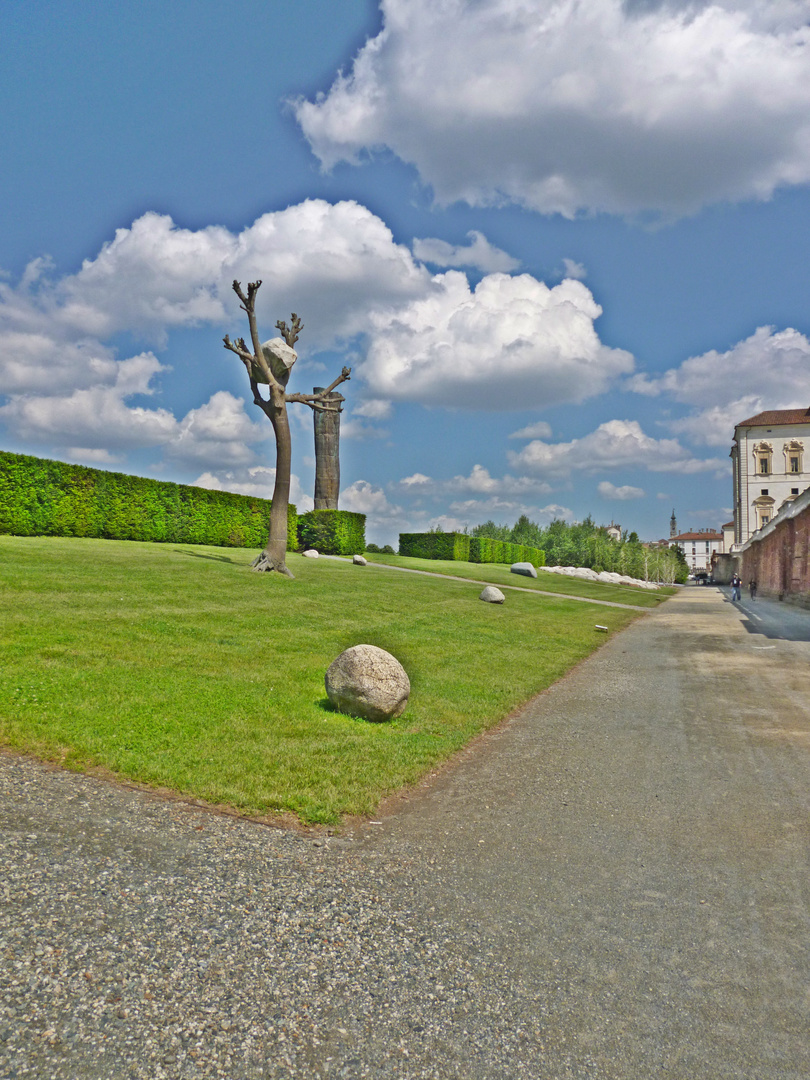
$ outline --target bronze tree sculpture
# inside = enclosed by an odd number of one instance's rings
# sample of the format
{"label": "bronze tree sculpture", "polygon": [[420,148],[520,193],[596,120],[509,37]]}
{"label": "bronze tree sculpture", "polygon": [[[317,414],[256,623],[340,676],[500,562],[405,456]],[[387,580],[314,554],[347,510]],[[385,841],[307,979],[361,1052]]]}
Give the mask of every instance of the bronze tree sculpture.
{"label": "bronze tree sculpture", "polygon": [[[286,387],[296,355],[293,347],[304,327],[300,318],[293,312],[289,329],[283,320],[275,324],[284,340],[279,343],[277,339],[261,345],[255,313],[255,299],[261,284],[260,280],[248,284],[247,296],[242,290],[240,281],[233,281],[233,288],[248,318],[253,353],[249,350],[243,337],[232,342],[227,334],[223,339],[225,347],[236,354],[246,367],[255,404],[265,413],[273,427],[276,444],[276,469],[267,545],[252,564],[256,571],[275,571],[293,577],[286,565],[287,525],[291,469],[291,436],[286,404],[293,402],[303,403],[314,410],[326,409],[325,401],[338,385],[350,378],[350,368],[344,367],[338,377],[325,389],[314,394],[286,393]],[[259,385],[268,385],[269,399],[262,398]]]}

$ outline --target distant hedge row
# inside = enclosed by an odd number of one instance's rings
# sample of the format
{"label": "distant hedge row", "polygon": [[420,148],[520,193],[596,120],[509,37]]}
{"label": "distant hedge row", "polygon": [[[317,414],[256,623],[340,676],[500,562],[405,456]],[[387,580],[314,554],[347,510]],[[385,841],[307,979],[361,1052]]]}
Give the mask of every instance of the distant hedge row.
{"label": "distant hedge row", "polygon": [[439,533],[399,533],[399,555],[427,559],[469,561],[470,555],[470,537],[465,534],[449,532]]}
{"label": "distant hedge row", "polygon": [[363,514],[337,510],[312,510],[298,517],[298,537],[301,550],[313,548],[323,554],[346,555],[362,554],[365,549],[365,524],[366,516]]}
{"label": "distant hedge row", "polygon": [[[149,479],[0,451],[0,533],[19,535],[51,535],[262,548],[267,540],[271,502],[263,499]],[[291,504],[288,517],[288,549],[298,550],[297,509]]]}
{"label": "distant hedge row", "polygon": [[545,552],[541,549],[506,541],[502,541],[484,537],[470,537],[470,554],[469,561],[477,563],[502,563],[529,562],[535,567],[543,567],[546,561]]}
{"label": "distant hedge row", "polygon": [[416,558],[483,563],[502,563],[529,562],[536,567],[545,565],[545,554],[542,550],[518,544],[482,537],[471,537],[467,534],[454,532],[401,533],[399,537],[399,554]]}

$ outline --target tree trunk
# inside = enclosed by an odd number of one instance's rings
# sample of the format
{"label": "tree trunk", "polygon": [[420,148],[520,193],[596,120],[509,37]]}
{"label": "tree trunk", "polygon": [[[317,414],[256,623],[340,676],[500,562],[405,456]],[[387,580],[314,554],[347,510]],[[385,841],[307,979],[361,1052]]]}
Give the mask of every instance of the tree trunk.
{"label": "tree trunk", "polygon": [[272,501],[268,541],[264,549],[252,564],[253,569],[259,572],[277,571],[291,578],[295,575],[285,566],[288,528],[288,511],[290,491],[291,459],[291,437],[283,388],[271,389],[272,407],[270,418],[274,429],[277,453],[275,479]]}
{"label": "tree trunk", "polygon": [[[314,510],[327,509],[338,510],[340,481],[339,444],[340,424],[340,406],[345,399],[336,391],[332,391],[323,400],[324,409],[314,409],[315,470]],[[325,387],[313,387],[313,393],[318,394],[324,392]]]}

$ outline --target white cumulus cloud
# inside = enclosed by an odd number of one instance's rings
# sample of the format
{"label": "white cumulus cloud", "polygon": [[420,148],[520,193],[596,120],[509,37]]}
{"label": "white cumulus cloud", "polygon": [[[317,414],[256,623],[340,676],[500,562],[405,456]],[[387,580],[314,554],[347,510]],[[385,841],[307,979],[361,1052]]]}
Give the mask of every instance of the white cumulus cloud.
{"label": "white cumulus cloud", "polygon": [[448,479],[435,479],[420,473],[416,473],[399,481],[399,487],[412,496],[425,495],[443,495],[457,493],[491,494],[499,496],[528,496],[538,494],[547,494],[551,489],[549,485],[535,477],[505,475],[499,478],[491,475],[489,470],[479,464],[475,464],[468,476],[458,475]]}
{"label": "white cumulus cloud", "polygon": [[13,396],[0,410],[0,420],[17,438],[62,447],[78,447],[87,450],[124,450],[165,444],[178,434],[178,422],[169,410],[126,405],[126,400],[134,395],[148,395],[154,393],[151,380],[164,368],[150,352],[114,364],[115,381],[84,389],[75,389],[72,393]]}
{"label": "white cumulus cloud", "polygon": [[587,270],[583,264],[569,258],[563,258],[564,277],[582,280],[587,276]]}
{"label": "white cumulus cloud", "polygon": [[604,498],[610,500],[626,501],[644,497],[645,493],[643,489],[627,485],[617,486],[608,481],[603,481],[598,484],[598,493]]}
{"label": "white cumulus cloud", "polygon": [[470,266],[485,272],[509,272],[519,268],[520,262],[505,252],[491,245],[482,233],[472,229],[468,234],[471,243],[466,246],[456,246],[437,238],[413,239],[413,252],[417,259],[443,267],[453,267]]}
{"label": "white cumulus cloud", "polygon": [[552,289],[529,275],[490,274],[482,279],[473,292],[465,275],[455,270],[436,276],[432,290],[388,316],[372,314],[369,350],[357,370],[375,395],[390,400],[408,400],[424,404],[486,410],[551,406],[566,401],[578,402],[605,391],[616,378],[633,370],[631,354],[602,345],[593,324],[602,311],[582,282],[565,280]]}
{"label": "white cumulus cloud", "polygon": [[252,464],[257,456],[251,445],[272,438],[272,426],[263,416],[258,423],[251,421],[246,413],[244,401],[225,391],[218,391],[200,408],[190,410],[178,425],[177,432],[166,446],[168,456],[186,463],[211,463],[219,468]]}
{"label": "white cumulus cloud", "polygon": [[[275,468],[259,465],[249,467],[215,468],[203,473],[193,481],[193,486],[214,490],[231,492],[264,499],[271,499],[275,480]],[[290,502],[294,504],[301,514],[312,509],[314,505],[312,497],[304,492],[297,474],[291,474]]]}
{"label": "white cumulus cloud", "polygon": [[760,327],[749,337],[723,352],[713,350],[689,360],[653,379],[641,373],[628,380],[627,386],[638,393],[653,396],[665,395],[679,402],[695,407],[689,416],[666,423],[672,431],[687,435],[695,443],[717,446],[730,446],[736,424],[763,410],[810,407],[810,339],[791,328],[778,332],[772,327]]}
{"label": "white cumulus cloud", "polygon": [[660,472],[690,474],[708,471],[728,471],[728,463],[723,459],[696,459],[675,439],[658,440],[646,434],[637,421],[613,420],[602,424],[593,432],[581,438],[562,443],[551,444],[540,440],[532,441],[519,452],[509,452],[508,459],[515,468],[542,476],[562,477],[577,471],[594,472],[606,469],[631,468]]}
{"label": "white cumulus cloud", "polygon": [[57,311],[61,323],[101,338],[123,329],[163,335],[168,328],[206,323],[224,325],[243,320],[231,281],[263,280],[257,301],[257,315],[271,337],[276,318],[288,319],[291,309],[302,315],[306,329],[301,344],[320,348],[362,331],[368,312],[421,293],[429,279],[428,271],[416,264],[408,248],[394,243],[390,229],[368,209],[351,200],[334,204],[315,199],[263,215],[237,235],[217,225],[198,230],[178,228],[169,216],[149,212],[115,234],[94,259],[85,260],[79,273],[65,278],[44,299],[46,308]]}
{"label": "white cumulus cloud", "polygon": [[[473,292],[463,271],[430,274],[377,216],[356,202],[309,201],[264,215],[237,235],[217,225],[197,230],[179,228],[168,216],[148,212],[121,230],[74,274],[58,277],[46,259],[33,260],[17,286],[0,281],[0,393],[8,395],[0,417],[17,437],[95,452],[167,444],[170,455],[201,464],[221,452],[220,465],[249,465],[261,425],[248,423],[234,397],[218,396],[183,419],[130,398],[156,392],[152,377],[167,369],[150,353],[120,361],[111,342],[121,332],[147,339],[160,349],[173,329],[205,323],[234,335],[247,333],[231,281],[264,280],[257,301],[260,329],[271,336],[276,319],[296,310],[305,320],[300,347],[306,367],[308,353],[351,345],[360,359],[352,364],[361,382],[360,401],[343,429],[347,438],[383,438],[385,431],[359,421],[385,418],[394,400],[477,409],[547,406],[596,394],[634,368],[630,355],[601,344],[593,323],[602,311],[585,285],[570,279],[550,288],[528,275],[488,274]],[[477,233],[469,250],[491,255],[496,251]],[[138,381],[144,362],[149,366],[149,379]],[[222,364],[239,362],[221,350]],[[221,433],[232,426],[230,440]]]}
{"label": "white cumulus cloud", "polygon": [[547,439],[551,438],[553,433],[551,425],[544,421],[539,421],[513,432],[509,436],[510,439],[532,439],[534,438]]}
{"label": "white cumulus cloud", "polygon": [[342,509],[358,513],[373,514],[377,516],[382,515],[401,514],[401,508],[389,503],[386,495],[383,489],[364,480],[358,480],[341,492],[339,501]]}
{"label": "white cumulus cloud", "polygon": [[390,416],[391,412],[391,402],[378,399],[368,399],[353,405],[351,411],[353,415],[359,416],[373,420],[384,419]]}
{"label": "white cumulus cloud", "polygon": [[393,538],[401,531],[409,531],[411,518],[400,505],[389,501],[382,487],[361,479],[354,482],[339,493],[339,509],[366,514],[366,538],[375,542],[396,543]]}
{"label": "white cumulus cloud", "polygon": [[573,510],[558,504],[548,504],[543,507],[513,499],[493,495],[485,499],[474,499],[452,502],[449,508],[455,516],[454,520],[459,523],[455,528],[472,527],[491,519],[510,525],[514,524],[521,515],[525,515],[540,525],[546,525],[554,519],[569,520],[573,518]]}
{"label": "white cumulus cloud", "polygon": [[810,178],[810,8],[808,0],[764,3],[759,0],[671,0],[667,2],[624,0],[381,0],[384,27],[358,52],[350,71],[339,73],[328,94],[292,103],[302,130],[326,169],[341,161],[359,163],[367,153],[386,148],[414,167],[442,204],[462,199],[475,206],[513,202],[541,212],[572,216],[582,210],[634,214],[651,210],[671,217],[719,200],[769,197],[779,185],[806,183]]}

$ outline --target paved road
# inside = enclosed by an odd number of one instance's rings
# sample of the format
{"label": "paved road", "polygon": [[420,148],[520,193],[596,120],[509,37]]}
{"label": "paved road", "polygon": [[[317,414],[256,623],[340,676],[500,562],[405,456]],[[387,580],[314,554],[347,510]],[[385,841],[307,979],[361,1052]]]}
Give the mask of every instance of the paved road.
{"label": "paved road", "polygon": [[[0,807],[7,855],[0,945],[6,960],[0,971],[0,1075],[49,1077],[359,1077],[448,1078],[805,1080],[810,1074],[810,644],[796,627],[810,627],[809,613],[731,604],[720,590],[694,587],[634,624],[498,731],[482,738],[447,769],[340,839],[285,834],[10,758],[0,759]],[[786,611],[787,634],[775,636],[780,615]]]}
{"label": "paved road", "polygon": [[[752,600],[748,591],[744,590],[741,600],[733,604],[743,616],[743,625],[749,633],[762,635],[779,640],[810,641],[810,615],[806,609],[759,596]],[[727,603],[732,603],[730,587],[722,590]]]}

